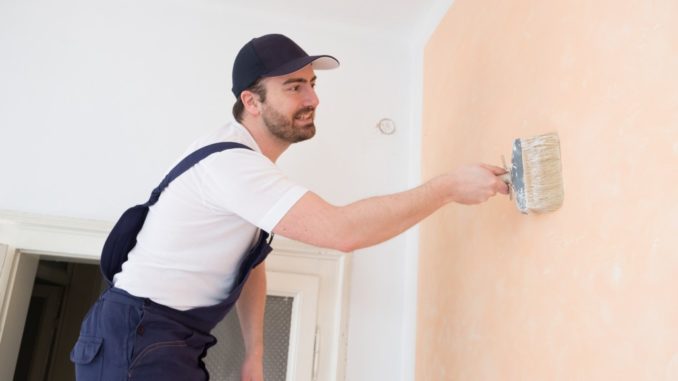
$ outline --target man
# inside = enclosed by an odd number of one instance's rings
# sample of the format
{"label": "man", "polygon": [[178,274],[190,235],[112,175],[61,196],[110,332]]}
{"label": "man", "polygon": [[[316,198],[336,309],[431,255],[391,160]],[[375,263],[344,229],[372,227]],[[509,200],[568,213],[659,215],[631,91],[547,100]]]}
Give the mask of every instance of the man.
{"label": "man", "polygon": [[[283,35],[273,34],[253,39],[240,50],[233,67],[233,92],[237,100],[233,110],[236,121],[194,142],[183,159],[155,192],[141,231],[133,233],[133,248],[108,270],[107,246],[102,255],[102,269],[113,286],[103,294],[83,322],[80,337],[71,354],[79,380],[205,380],[207,376],[202,359],[215,340],[209,332],[235,303],[240,320],[247,351],[240,378],[247,381],[263,381],[263,319],[266,285],[264,260],[270,249],[265,239],[270,232],[313,245],[348,252],[382,242],[404,231],[449,202],[472,204],[483,202],[498,192],[506,195],[508,188],[497,176],[506,172],[500,168],[482,164],[462,167],[437,177],[412,190],[390,195],[365,199],[345,206],[335,206],[285,177],[273,163],[291,144],[312,138],[315,133],[314,117],[319,101],[314,89],[316,78],[314,70],[337,68],[339,62],[331,56],[309,56],[293,41]],[[236,145],[194,157],[195,153],[224,142]]]}

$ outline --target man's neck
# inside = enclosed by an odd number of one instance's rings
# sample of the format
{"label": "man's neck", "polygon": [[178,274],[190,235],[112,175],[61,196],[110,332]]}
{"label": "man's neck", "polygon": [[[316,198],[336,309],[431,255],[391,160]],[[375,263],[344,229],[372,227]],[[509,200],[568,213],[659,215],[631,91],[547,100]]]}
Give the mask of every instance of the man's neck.
{"label": "man's neck", "polygon": [[241,122],[242,126],[247,129],[261,150],[262,154],[275,163],[281,154],[289,147],[290,143],[283,141],[271,134],[264,124],[249,120]]}

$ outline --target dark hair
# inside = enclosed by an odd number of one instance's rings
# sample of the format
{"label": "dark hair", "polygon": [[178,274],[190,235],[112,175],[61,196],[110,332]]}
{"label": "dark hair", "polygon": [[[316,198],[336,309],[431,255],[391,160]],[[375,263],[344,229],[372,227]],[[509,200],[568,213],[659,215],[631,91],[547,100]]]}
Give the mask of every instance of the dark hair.
{"label": "dark hair", "polygon": [[[252,92],[258,96],[261,102],[265,102],[266,98],[266,90],[262,83],[261,84],[261,78],[257,80],[248,88],[245,90]],[[239,96],[237,100],[233,107],[232,112],[235,119],[241,124],[244,110],[244,104]]]}

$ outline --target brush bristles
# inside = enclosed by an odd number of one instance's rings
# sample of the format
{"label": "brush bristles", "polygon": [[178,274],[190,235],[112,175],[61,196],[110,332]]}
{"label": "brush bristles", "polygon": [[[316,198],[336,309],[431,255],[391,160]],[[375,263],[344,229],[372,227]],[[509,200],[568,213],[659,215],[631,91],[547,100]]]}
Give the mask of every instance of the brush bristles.
{"label": "brush bristles", "polygon": [[555,211],[562,205],[564,197],[559,137],[555,132],[521,140],[526,202],[528,211],[536,213],[545,213]]}

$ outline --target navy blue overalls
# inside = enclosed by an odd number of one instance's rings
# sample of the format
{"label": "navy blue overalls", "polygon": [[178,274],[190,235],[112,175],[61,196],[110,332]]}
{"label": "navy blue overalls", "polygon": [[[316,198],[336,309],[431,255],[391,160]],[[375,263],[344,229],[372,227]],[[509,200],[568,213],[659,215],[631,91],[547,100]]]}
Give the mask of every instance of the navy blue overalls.
{"label": "navy blue overalls", "polygon": [[204,158],[213,153],[234,148],[250,148],[240,144],[227,142],[209,145],[194,152],[176,165],[153,192],[148,202],[128,209],[115,225],[107,239],[102,252],[101,263],[102,273],[109,285],[87,314],[82,324],[79,338],[71,352],[70,358],[75,364],[77,381],[108,381],[137,380],[179,381],[208,380],[209,376],[203,362],[207,349],[215,344],[217,340],[209,333],[225,316],[235,303],[251,270],[264,260],[271,250],[268,233],[261,231],[257,243],[246,255],[240,265],[238,276],[228,297],[219,304],[182,311],[158,304],[146,298],[137,297],[112,286],[113,275],[120,271],[129,251],[133,248],[150,206],[156,203],[160,195],[170,182]]}

